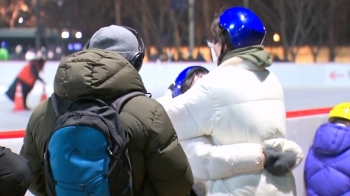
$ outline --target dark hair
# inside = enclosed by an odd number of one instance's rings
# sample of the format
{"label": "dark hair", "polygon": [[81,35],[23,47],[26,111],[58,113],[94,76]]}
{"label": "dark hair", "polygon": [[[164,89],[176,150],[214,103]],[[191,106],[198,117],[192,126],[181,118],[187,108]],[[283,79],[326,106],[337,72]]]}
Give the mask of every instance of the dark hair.
{"label": "dark hair", "polygon": [[211,25],[211,32],[213,36],[213,38],[215,41],[216,42],[221,42],[221,36],[223,33],[223,29],[219,24],[219,16],[221,16],[217,13],[215,13],[214,18]]}
{"label": "dark hair", "polygon": [[39,59],[34,59],[30,61],[30,62],[35,64],[39,66],[41,70],[43,68],[46,62],[47,61],[43,58],[37,58]]}
{"label": "dark hair", "polygon": [[332,123],[341,123],[350,122],[350,120],[349,120],[345,118],[337,117],[333,117],[329,119],[329,122]]}
{"label": "dark hair", "polygon": [[208,72],[202,69],[197,69],[199,70],[194,71],[188,75],[185,81],[182,85],[180,90],[182,94],[184,93],[191,88],[191,84],[192,84],[194,79],[196,75],[201,74],[207,74]]}
{"label": "dark hair", "polygon": [[[226,47],[228,51],[232,50],[236,49],[235,48],[231,40],[229,33],[220,26],[219,22],[219,18],[222,12],[223,13],[228,7],[226,6],[221,9],[220,14],[216,13],[214,16],[214,18],[211,25],[211,31],[214,39],[216,43],[221,43],[222,46],[226,46]],[[218,58],[218,65],[222,63],[221,62],[225,54],[224,47],[221,47],[221,52],[219,57]]]}

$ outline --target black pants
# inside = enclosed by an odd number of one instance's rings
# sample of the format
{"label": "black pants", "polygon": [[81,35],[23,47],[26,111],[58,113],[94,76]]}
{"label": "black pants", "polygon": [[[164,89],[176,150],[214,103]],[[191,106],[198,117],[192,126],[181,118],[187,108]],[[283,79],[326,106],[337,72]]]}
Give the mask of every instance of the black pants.
{"label": "black pants", "polygon": [[26,159],[15,153],[14,153],[9,149],[4,147],[0,147],[0,195],[9,196],[24,196],[30,184],[32,172],[29,163]]}
{"label": "black pants", "polygon": [[20,83],[22,87],[23,103],[26,109],[28,109],[26,102],[28,95],[33,88],[33,86],[31,86],[21,80],[17,78],[16,78],[12,84],[10,86],[6,93],[7,97],[8,96],[13,102],[15,98],[16,89],[17,85],[17,83]]}

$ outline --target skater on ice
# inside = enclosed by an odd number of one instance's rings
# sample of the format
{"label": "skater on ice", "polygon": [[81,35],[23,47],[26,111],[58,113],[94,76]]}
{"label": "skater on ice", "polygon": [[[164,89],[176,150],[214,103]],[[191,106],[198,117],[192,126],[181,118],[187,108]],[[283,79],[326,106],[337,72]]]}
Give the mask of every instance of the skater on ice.
{"label": "skater on ice", "polygon": [[38,80],[44,85],[45,85],[45,81],[40,77],[40,74],[43,70],[46,60],[47,59],[43,56],[37,56],[36,58],[32,60],[24,66],[16,77],[15,79],[6,92],[6,94],[11,101],[15,102],[15,97],[18,90],[20,90],[23,97],[22,98],[23,103],[21,103],[21,105],[23,104],[23,109],[27,110],[31,109],[27,107],[27,98],[29,94],[32,90],[33,89],[36,82]]}

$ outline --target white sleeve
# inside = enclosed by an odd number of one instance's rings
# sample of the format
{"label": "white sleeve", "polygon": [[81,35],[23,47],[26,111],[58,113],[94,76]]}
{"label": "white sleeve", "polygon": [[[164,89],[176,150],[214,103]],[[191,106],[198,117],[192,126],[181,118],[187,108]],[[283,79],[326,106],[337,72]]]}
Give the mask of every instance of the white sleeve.
{"label": "white sleeve", "polygon": [[295,165],[293,168],[293,169],[298,166],[301,162],[303,158],[303,152],[300,146],[296,143],[290,140],[289,140],[282,138],[278,138],[276,139],[271,139],[264,141],[263,145],[264,149],[268,148],[272,148],[280,152],[284,152],[288,151],[293,152],[296,156],[297,157]]}
{"label": "white sleeve", "polygon": [[207,137],[200,137],[189,140],[180,142],[186,154],[192,170],[195,179],[209,180],[213,180],[225,178],[230,177],[234,175],[259,171],[263,170],[264,158],[262,145],[253,143],[244,143],[227,145],[217,146],[213,146],[210,141]]}
{"label": "white sleeve", "polygon": [[162,105],[166,105],[166,103],[170,101],[172,98],[173,100],[172,95],[172,91],[168,89],[165,94],[161,97],[160,97],[157,99],[155,100],[157,101]]}
{"label": "white sleeve", "polygon": [[216,115],[215,106],[213,100],[207,87],[205,76],[196,82],[187,92],[174,98],[169,101],[162,104],[170,118],[180,141],[189,139],[205,135],[210,135],[213,129],[215,116]]}

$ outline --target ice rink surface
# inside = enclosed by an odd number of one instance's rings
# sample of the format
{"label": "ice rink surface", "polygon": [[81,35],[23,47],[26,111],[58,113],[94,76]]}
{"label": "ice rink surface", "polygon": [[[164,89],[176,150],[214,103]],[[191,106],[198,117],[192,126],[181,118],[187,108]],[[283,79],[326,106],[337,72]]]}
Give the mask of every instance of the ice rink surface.
{"label": "ice rink surface", "polygon": [[[316,108],[327,107],[331,107],[338,103],[346,101],[350,101],[350,88],[346,88],[342,89],[338,88],[336,89],[326,88],[315,89],[299,88],[288,88],[284,90],[285,98],[285,102],[287,111],[296,110]],[[7,88],[3,87],[0,91],[0,130],[3,131],[25,129],[28,121],[32,111],[18,112],[12,112],[13,104],[4,94]],[[35,86],[38,87],[34,89],[28,97],[28,106],[33,108],[39,103],[41,92],[40,86]],[[151,92],[154,98],[159,98],[165,91],[165,89],[159,89]],[[52,93],[52,87],[48,86],[48,94]]]}

